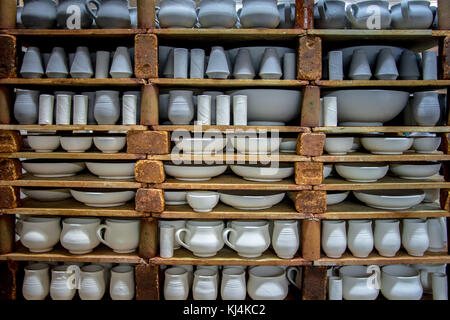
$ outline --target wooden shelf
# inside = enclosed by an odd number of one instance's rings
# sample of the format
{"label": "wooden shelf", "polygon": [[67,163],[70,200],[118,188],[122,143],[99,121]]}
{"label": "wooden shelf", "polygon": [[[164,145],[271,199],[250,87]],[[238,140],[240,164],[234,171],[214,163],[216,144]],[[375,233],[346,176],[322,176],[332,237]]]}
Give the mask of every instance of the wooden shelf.
{"label": "wooden shelf", "polygon": [[367,153],[349,153],[346,155],[330,155],[326,154],[321,156],[313,157],[313,161],[320,162],[374,162],[397,161],[450,161],[450,155],[444,154],[439,151],[429,154],[421,154],[410,152],[412,153],[406,152],[401,155],[379,155]]}
{"label": "wooden shelf", "polygon": [[1,213],[9,214],[32,215],[66,216],[84,216],[107,217],[139,217],[150,216],[147,213],[136,211],[134,202],[129,202],[124,205],[115,207],[107,208],[91,207],[79,202],[74,199],[69,199],[53,202],[43,202],[25,198],[22,201],[22,206],[14,209],[0,209]]}
{"label": "wooden shelf", "polygon": [[24,174],[20,180],[0,180],[0,186],[36,187],[54,187],[77,188],[113,188],[136,189],[141,188],[143,184],[133,180],[135,179],[119,180],[114,180],[102,179],[90,173],[84,172],[70,177],[48,178],[36,177],[28,173]]}
{"label": "wooden shelf", "polygon": [[[225,154],[180,154],[152,155],[148,155],[147,158],[152,160],[171,161],[186,161],[191,163],[195,161],[202,161],[215,162],[228,163],[245,162],[254,161],[258,159],[262,159],[273,162],[300,162],[311,161],[311,157],[302,156],[294,153],[285,153],[262,155],[236,154]],[[1,158],[1,152],[0,155]],[[450,154],[449,157],[450,160]]]}
{"label": "wooden shelf", "polygon": [[315,127],[311,129],[315,132],[332,133],[338,134],[341,133],[369,133],[376,132],[391,133],[414,132],[425,132],[442,133],[446,133],[450,132],[450,126],[425,127],[405,126],[384,126],[380,127]]}
{"label": "wooden shelf", "polygon": [[59,152],[34,152],[29,152],[4,153],[0,153],[0,158],[11,158],[34,159],[75,159],[98,160],[131,160],[146,159],[147,155],[145,154],[114,153],[89,152],[81,153]]}
{"label": "wooden shelf", "polygon": [[450,212],[442,209],[438,203],[422,203],[412,208],[406,210],[394,211],[377,209],[369,207],[363,204],[349,201],[345,201],[339,204],[328,206],[327,208],[327,212],[323,214],[315,215],[317,218],[329,220],[340,219],[381,219],[394,218],[398,219],[407,218],[413,218],[450,217]]}
{"label": "wooden shelf", "polygon": [[282,259],[277,257],[276,254],[269,250],[263,253],[263,255],[258,258],[245,258],[241,257],[233,250],[224,247],[216,256],[208,258],[202,258],[194,256],[192,252],[182,248],[174,251],[174,256],[171,258],[167,258],[155,257],[150,259],[150,263],[156,264],[173,265],[221,265],[219,266],[228,265],[240,265],[251,266],[255,265],[278,266],[296,266],[311,265],[311,261],[307,261],[298,256],[291,259]]}
{"label": "wooden shelf", "polygon": [[98,263],[125,263],[138,264],[145,263],[145,260],[139,257],[136,252],[134,253],[122,254],[116,253],[111,249],[101,245],[88,254],[76,255],[72,254],[67,250],[61,247],[55,247],[52,251],[45,253],[32,253],[26,248],[19,243],[15,252],[7,254],[0,255],[0,261],[31,261],[54,262],[75,262]]}
{"label": "wooden shelf", "polygon": [[345,252],[341,258],[336,259],[327,257],[324,255],[318,260],[314,261],[314,266],[332,266],[355,265],[377,265],[400,264],[446,264],[450,263],[450,256],[445,253],[438,253],[426,252],[423,257],[416,257],[408,255],[404,250],[400,250],[395,257],[384,257],[379,255],[374,248],[374,251],[366,258],[355,258],[349,251]]}
{"label": "wooden shelf", "polygon": [[20,36],[38,36],[53,37],[57,36],[72,37],[111,37],[128,36],[132,36],[136,34],[142,34],[148,31],[144,29],[83,29],[77,30],[55,29],[7,29],[5,30],[1,30],[0,33],[6,33],[11,35]]}
{"label": "wooden shelf", "polygon": [[[230,132],[236,132],[253,130],[258,132],[259,131],[264,131],[269,132],[275,130],[281,132],[289,132],[302,133],[311,131],[309,128],[297,126],[235,126],[231,125],[227,126],[226,125],[212,126],[205,126],[183,125],[153,125],[152,129],[156,131],[170,131],[168,132],[184,130],[191,132],[201,132],[209,131]],[[0,129],[2,129],[1,125]]]}
{"label": "wooden shelf", "polygon": [[312,187],[308,185],[299,185],[295,184],[294,179],[287,179],[277,182],[261,182],[249,181],[235,175],[228,174],[224,174],[217,177],[215,177],[207,181],[188,181],[178,180],[174,178],[168,177],[165,182],[157,184],[151,184],[152,188],[163,189],[168,189],[207,190],[273,190],[286,191],[307,190],[311,190]]}
{"label": "wooden shelf", "polygon": [[408,89],[407,87],[416,87],[439,88],[444,88],[450,86],[450,80],[316,80],[313,84],[326,88],[356,87],[404,87]]}
{"label": "wooden shelf", "polygon": [[424,180],[403,179],[396,177],[390,176],[386,176],[374,183],[364,183],[350,182],[342,178],[332,177],[326,178],[321,185],[314,186],[314,190],[368,190],[391,189],[431,189],[450,188],[450,182],[445,182],[443,176],[437,176]]}
{"label": "wooden shelf", "polygon": [[300,87],[308,85],[310,83],[307,81],[293,80],[267,80],[257,79],[251,80],[229,79],[222,80],[218,79],[182,79],[162,78],[157,79],[149,79],[149,83],[161,86],[172,87],[178,86],[187,87],[255,87]]}
{"label": "wooden shelf", "polygon": [[182,205],[172,206],[166,205],[164,212],[160,213],[153,213],[152,216],[164,219],[281,219],[279,220],[288,219],[302,219],[307,218],[306,214],[297,212],[293,204],[289,199],[285,199],[283,202],[271,208],[263,210],[239,210],[224,204],[220,203],[214,208],[212,212],[206,213],[200,213],[196,212],[188,205]]}
{"label": "wooden shelf", "polygon": [[48,78],[36,79],[10,78],[6,79],[0,79],[0,85],[22,85],[45,86],[110,86],[142,86],[146,84],[146,81],[142,79],[127,78],[119,79],[107,78],[109,79],[78,79],[68,78],[52,79]]}
{"label": "wooden shelf", "polygon": [[39,131],[43,130],[48,131],[98,131],[106,132],[104,131],[121,131],[125,132],[130,131],[137,131],[147,130],[147,126],[137,125],[44,125],[34,124],[30,125],[14,124],[0,124],[0,130],[14,130],[35,131]]}

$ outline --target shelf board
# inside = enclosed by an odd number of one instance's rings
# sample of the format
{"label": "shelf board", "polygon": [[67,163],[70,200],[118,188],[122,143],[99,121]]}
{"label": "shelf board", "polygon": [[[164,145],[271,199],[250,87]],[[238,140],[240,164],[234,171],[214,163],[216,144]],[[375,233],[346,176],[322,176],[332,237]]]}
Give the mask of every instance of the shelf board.
{"label": "shelf board", "polygon": [[20,36],[38,36],[53,37],[58,36],[71,37],[75,37],[79,36],[84,37],[108,37],[131,36],[137,34],[142,34],[148,31],[145,29],[83,29],[77,30],[55,29],[8,29],[4,30],[1,30],[0,33],[6,33],[11,35]]}
{"label": "shelf board", "polygon": [[365,153],[357,152],[359,153],[349,153],[345,155],[330,155],[326,154],[318,157],[313,157],[313,161],[320,162],[374,162],[397,161],[450,161],[450,155],[444,154],[440,151],[437,151],[431,154],[422,154],[410,152],[406,152],[401,155],[380,155]]}
{"label": "shelf board", "polygon": [[224,204],[220,203],[214,208],[212,212],[206,213],[195,212],[188,204],[173,206],[166,205],[165,210],[161,213],[153,213],[152,216],[163,219],[290,219],[303,219],[307,217],[306,214],[297,212],[293,204],[289,199],[285,199],[284,201],[271,208],[262,210],[239,210]]}
{"label": "shelf board", "polygon": [[425,127],[417,126],[383,126],[379,127],[316,127],[312,128],[312,132],[335,133],[367,133],[376,132],[391,133],[414,132],[425,132],[442,133],[446,133],[450,132],[450,126]]}
{"label": "shelf board", "polygon": [[156,264],[173,265],[233,265],[252,266],[256,265],[275,266],[294,266],[311,265],[312,263],[297,256],[292,259],[284,259],[278,258],[276,254],[269,250],[265,252],[259,258],[247,258],[241,257],[234,251],[228,248],[223,248],[216,256],[208,258],[202,258],[194,256],[192,252],[182,248],[174,251],[174,256],[171,258],[167,258],[155,257],[150,259],[150,263]]}
{"label": "shelf board", "polygon": [[68,199],[60,201],[50,202],[42,202],[26,198],[22,200],[22,204],[20,207],[13,209],[0,209],[0,212],[6,214],[35,215],[64,216],[84,216],[107,217],[141,217],[148,216],[150,215],[143,212],[136,211],[134,202],[129,202],[124,205],[115,207],[105,208],[87,206],[73,199]]}
{"label": "shelf board", "polygon": [[[276,153],[259,155],[239,154],[229,154],[225,153],[221,154],[175,154],[157,155],[148,155],[147,158],[152,160],[171,161],[177,161],[190,162],[201,161],[216,162],[225,163],[248,162],[255,161],[259,159],[263,159],[264,161],[277,162],[300,162],[311,161],[311,157],[302,156],[294,153]],[[1,152],[0,155],[1,158]],[[450,160],[450,154],[449,157]]]}
{"label": "shelf board", "polygon": [[293,80],[269,80],[255,79],[251,80],[231,79],[182,79],[162,78],[157,79],[149,79],[149,83],[161,86],[172,87],[176,86],[189,87],[300,87],[308,85],[310,83],[307,81]]}
{"label": "shelf board", "polygon": [[338,219],[381,219],[394,218],[398,219],[409,218],[413,218],[450,217],[450,212],[442,209],[438,203],[422,203],[410,209],[397,211],[376,209],[367,206],[363,204],[350,201],[345,201],[339,204],[328,206],[327,213],[315,215],[317,218],[329,220]]}
{"label": "shelf board", "polygon": [[[167,131],[171,132],[176,131],[181,131],[183,130],[191,132],[203,132],[207,131],[230,132],[237,132],[260,131],[269,132],[273,130],[280,132],[290,132],[301,133],[308,132],[312,131],[307,127],[293,126],[243,126],[223,125],[215,126],[217,125],[205,126],[183,125],[153,125],[152,129],[156,131]],[[0,129],[2,129],[1,125]]]}
{"label": "shelf board", "polygon": [[445,182],[443,176],[435,176],[428,179],[420,180],[406,179],[402,179],[398,177],[386,176],[373,183],[366,183],[350,182],[342,178],[332,177],[326,178],[321,185],[314,186],[314,190],[368,190],[391,189],[431,189],[450,188],[450,182]]}
{"label": "shelf board", "polygon": [[98,160],[131,160],[146,159],[147,154],[112,153],[90,152],[81,153],[59,152],[37,152],[29,151],[31,152],[23,151],[25,152],[5,153],[0,153],[0,158],[11,158],[34,159],[75,159]]}
{"label": "shelf board", "polygon": [[34,124],[30,125],[16,124],[0,124],[0,130],[13,130],[36,131],[98,131],[96,132],[103,131],[101,132],[110,131],[121,131],[125,132],[130,131],[140,131],[147,130],[147,126],[137,125],[44,125]]}
{"label": "shelf board", "polygon": [[114,180],[102,179],[90,173],[82,172],[82,173],[69,177],[49,178],[37,177],[27,173],[23,174],[22,178],[18,180],[0,180],[0,186],[33,187],[53,187],[76,188],[113,188],[136,189],[141,188],[143,184],[133,180],[135,179],[119,180]]}
{"label": "shelf board", "polygon": [[354,87],[406,87],[423,87],[440,88],[444,88],[450,86],[450,80],[316,80],[313,84],[326,88]]}
{"label": "shelf board", "polygon": [[76,255],[72,254],[67,250],[60,246],[56,247],[51,251],[46,253],[32,253],[21,244],[16,244],[17,248],[15,252],[6,254],[0,255],[0,261],[31,261],[54,262],[75,262],[98,263],[127,263],[138,264],[145,263],[145,260],[139,257],[136,252],[134,253],[122,254],[116,253],[111,249],[101,245],[88,254]]}
{"label": "shelf board", "polygon": [[395,257],[386,257],[380,256],[375,250],[366,258],[356,258],[348,251],[343,254],[341,258],[329,258],[324,255],[318,260],[314,261],[314,266],[332,266],[355,265],[378,265],[401,264],[446,264],[450,263],[450,257],[446,252],[438,253],[426,252],[423,257],[416,257],[408,255],[404,250],[400,250]]}
{"label": "shelf board", "polygon": [[142,79],[122,78],[124,79],[114,79],[110,78],[106,79],[78,79],[68,78],[52,79],[48,78],[36,79],[10,78],[5,79],[0,79],[0,85],[22,85],[45,86],[100,86],[142,86],[146,84],[146,81]]}
{"label": "shelf board", "polygon": [[299,185],[295,184],[294,179],[287,179],[277,182],[261,182],[249,181],[235,175],[229,174],[225,174],[215,177],[207,181],[190,181],[176,180],[178,179],[168,177],[165,182],[151,185],[152,188],[163,189],[173,189],[202,190],[273,190],[286,191],[307,190],[311,190],[312,187],[308,185]]}

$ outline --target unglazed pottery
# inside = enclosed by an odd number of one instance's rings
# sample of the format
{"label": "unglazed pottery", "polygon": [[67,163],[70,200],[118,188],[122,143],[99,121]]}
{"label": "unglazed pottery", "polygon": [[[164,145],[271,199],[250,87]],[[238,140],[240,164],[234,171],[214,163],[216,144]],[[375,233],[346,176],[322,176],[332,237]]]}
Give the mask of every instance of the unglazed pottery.
{"label": "unglazed pottery", "polygon": [[347,234],[348,247],[354,257],[365,258],[372,252],[374,245],[374,239],[372,229],[372,220],[349,220],[348,223],[348,236]]}
{"label": "unglazed pottery", "polygon": [[439,137],[415,137],[414,140],[412,148],[418,153],[424,153],[426,154],[435,152],[439,147],[441,143],[441,138]]}
{"label": "unglazed pottery", "polygon": [[391,265],[382,267],[381,278],[381,291],[384,297],[390,300],[420,300],[423,293],[423,289],[420,280],[419,272],[409,266],[401,265]]}
{"label": "unglazed pottery", "polygon": [[202,0],[200,3],[200,9],[198,15],[198,19],[200,23],[201,27],[208,28],[230,28],[234,27],[237,21],[236,4],[234,0]]}
{"label": "unglazed pottery", "polygon": [[[348,73],[349,78],[353,80],[370,80],[372,74],[366,52],[361,49],[357,49],[353,51],[353,55],[351,61],[350,67]],[[341,53],[341,64],[342,62],[342,51],[336,51]],[[330,75],[331,78],[331,72]]]}
{"label": "unglazed pottery", "polygon": [[23,168],[29,173],[37,177],[53,178],[73,176],[85,168],[85,162],[65,162],[61,161],[41,160],[27,160],[22,162]]}
{"label": "unglazed pottery", "polygon": [[24,0],[24,4],[21,15],[21,20],[23,24],[26,28],[39,29],[49,29],[54,27],[56,23],[56,17],[57,13],[56,4],[53,0]]}
{"label": "unglazed pottery", "polygon": [[210,53],[206,70],[206,75],[211,79],[227,79],[231,72],[230,67],[229,61],[225,51],[223,47],[219,46],[213,46]]}
{"label": "unglazed pottery", "polygon": [[314,24],[316,28],[325,29],[343,29],[346,27],[346,23],[345,2],[340,0],[319,0],[314,7],[315,14],[314,15]]}
{"label": "unglazed pottery", "polygon": [[95,104],[94,111],[94,117],[98,124],[110,124],[114,125],[119,120],[120,114],[120,110],[119,91],[104,90],[102,91],[97,91],[96,94]]}
{"label": "unglazed pottery", "polygon": [[21,68],[20,73],[23,78],[34,79],[43,77],[45,69],[41,56],[41,53],[38,47],[28,47],[26,52],[24,55]]}
{"label": "unglazed pottery", "polygon": [[111,269],[111,273],[110,288],[109,290],[112,300],[132,300],[135,295],[135,290],[134,269],[132,266],[120,265]]}
{"label": "unglazed pottery", "polygon": [[[97,227],[96,233],[98,238],[102,243],[111,248],[114,252],[119,253],[130,253],[136,251],[139,244],[140,224],[140,220],[124,219],[106,219],[105,223]],[[102,230],[105,229],[104,235],[102,235]]]}
{"label": "unglazed pottery", "polygon": [[268,209],[279,203],[284,199],[285,193],[266,191],[259,191],[232,190],[228,191],[220,191],[220,201],[228,205],[240,210],[261,210]]}
{"label": "unglazed pottery", "polygon": [[402,245],[407,251],[409,255],[418,257],[423,256],[425,252],[429,246],[429,239],[427,227],[427,221],[424,219],[403,219],[402,240]]}
{"label": "unglazed pottery", "polygon": [[224,230],[223,233],[223,240],[229,247],[237,251],[240,256],[247,258],[255,258],[261,256],[264,251],[268,249],[270,243],[269,225],[267,221],[250,221],[252,220],[238,221],[236,220],[231,222],[231,227]]}
{"label": "unglazed pottery", "polygon": [[259,71],[259,75],[261,79],[272,80],[279,80],[283,74],[281,64],[281,60],[277,53],[276,49],[268,47],[265,51],[261,62]]}
{"label": "unglazed pottery", "polygon": [[294,220],[274,220],[274,226],[272,234],[272,246],[277,256],[283,259],[292,259],[297,251],[299,247],[299,242],[298,221]]}
{"label": "unglazed pottery", "polygon": [[369,151],[373,154],[381,154],[390,155],[401,154],[405,151],[411,148],[415,138],[399,137],[362,137],[360,140],[362,145],[365,149]]}
{"label": "unglazed pottery", "polygon": [[162,0],[160,8],[158,18],[159,23],[162,28],[193,28],[197,20],[197,14],[195,9],[195,5],[194,1],[190,0]]}
{"label": "unglazed pottery", "polygon": [[327,205],[335,205],[340,203],[344,201],[348,196],[350,192],[348,191],[328,191],[327,194]]}
{"label": "unglazed pottery", "polygon": [[375,247],[380,255],[386,257],[394,257],[400,248],[401,246],[401,238],[399,224],[400,226],[400,221],[396,219],[375,219],[374,237],[374,241]]}
{"label": "unglazed pottery", "polygon": [[57,266],[51,269],[51,275],[50,290],[49,290],[52,300],[72,300],[76,293],[76,288],[71,288],[69,285],[70,279],[72,272],[67,270],[69,266],[65,265],[62,266]]}
{"label": "unglazed pottery", "polygon": [[[387,29],[390,25],[391,21],[391,17],[389,9],[389,2],[380,0],[365,0],[354,3],[346,7],[347,17],[351,23],[353,29]],[[377,13],[378,19],[373,19],[374,13]],[[377,7],[375,11],[373,7]]]}
{"label": "unglazed pottery", "polygon": [[440,118],[440,106],[438,97],[439,93],[435,91],[427,91],[423,92],[415,92],[414,97],[412,103],[412,113],[415,121],[421,126],[432,126],[436,125]]}
{"label": "unglazed pottery", "polygon": [[[211,257],[217,254],[217,252],[223,248],[224,244],[222,237],[222,232],[224,228],[224,223],[220,221],[193,220],[186,223],[186,228],[183,228],[176,231],[175,237],[178,244],[193,252],[194,255],[200,257]],[[186,234],[183,241],[180,236],[185,232]]]}
{"label": "unglazed pottery", "polygon": [[399,72],[401,76],[400,77],[401,80],[418,80],[420,79],[421,73],[419,69],[418,61],[416,53],[413,52],[408,50],[405,50],[400,57],[399,64]]}
{"label": "unglazed pottery", "polygon": [[174,267],[166,269],[165,273],[164,288],[164,300],[186,300],[189,294],[189,290],[188,273],[184,268],[178,267]]}
{"label": "unglazed pottery", "polygon": [[95,265],[91,264],[91,265],[84,266],[81,268],[80,287],[78,291],[81,300],[101,300],[104,295],[106,290],[106,286],[104,274],[105,270],[101,265]]}
{"label": "unglazed pottery", "polygon": [[375,300],[378,296],[380,290],[373,287],[367,285],[370,280],[371,274],[365,266],[345,266],[339,269],[339,275],[342,280],[343,284],[343,298],[346,300]]}
{"label": "unglazed pottery", "polygon": [[[103,0],[99,2],[98,0],[86,0],[86,8],[98,27],[104,29],[118,28],[122,28],[129,29],[131,26],[131,21],[129,12],[128,7],[128,1],[124,0]],[[93,3],[97,9],[97,12],[94,12],[90,6]]]}
{"label": "unglazed pottery", "polygon": [[17,229],[22,245],[29,249],[30,252],[39,253],[51,251],[55,245],[59,242],[59,237],[61,232],[60,217],[40,217],[30,216],[18,221],[17,225]]}
{"label": "unglazed pottery", "polygon": [[35,136],[29,135],[28,138],[28,142],[31,148],[32,148],[37,152],[51,152],[55,150],[59,147],[60,143],[60,136]]}
{"label": "unglazed pottery", "polygon": [[288,282],[285,271],[282,267],[274,266],[257,266],[250,269],[248,273],[249,277],[247,287],[247,291],[250,297],[254,300],[284,300],[288,293]]}
{"label": "unglazed pottery", "polygon": [[71,198],[70,189],[64,189],[42,188],[21,188],[21,192],[22,192],[28,197],[34,200],[46,202],[60,201],[66,199]]}
{"label": "unglazed pottery", "polygon": [[193,299],[196,300],[216,300],[218,295],[218,275],[217,271],[208,269],[197,269],[194,273],[194,279],[192,287]]}
{"label": "unglazed pottery", "polygon": [[437,174],[438,174],[441,167],[441,163],[435,162],[413,162],[409,163],[408,162],[404,163],[390,163],[389,167],[390,167],[391,172],[403,179],[428,179]]}
{"label": "unglazed pottery", "polygon": [[349,181],[353,182],[364,183],[375,182],[379,179],[383,178],[387,173],[389,169],[389,165],[382,163],[337,163],[335,166],[337,173],[342,177]]}
{"label": "unglazed pottery", "polygon": [[74,254],[85,254],[89,253],[96,247],[101,243],[97,238],[96,233],[97,228],[100,224],[100,218],[65,218],[62,223],[63,227],[60,238],[61,245],[71,253]]}
{"label": "unglazed pottery", "polygon": [[74,198],[78,201],[83,203],[88,206],[95,207],[114,207],[123,205],[127,202],[134,198],[136,192],[131,190],[117,191],[113,189],[96,190],[90,191],[86,189],[82,189],[78,190],[71,189],[71,193]]}
{"label": "unglazed pottery", "polygon": [[44,300],[49,293],[50,285],[49,270],[49,266],[44,263],[35,263],[27,266],[24,269],[25,274],[23,280],[22,291],[23,297],[27,300]]}
{"label": "unglazed pottery", "polygon": [[123,149],[125,147],[126,143],[126,137],[125,137],[104,136],[106,137],[94,137],[93,140],[95,146],[104,153],[116,153]]}
{"label": "unglazed pottery", "polygon": [[347,247],[347,239],[346,224],[344,220],[322,220],[322,229],[321,242],[322,248],[326,255],[331,258],[340,258],[345,251]]}
{"label": "unglazed pottery", "polygon": [[133,69],[132,60],[129,53],[128,48],[122,46],[117,48],[114,54],[112,61],[111,67],[109,72],[112,78],[131,78],[133,74]]}
{"label": "unglazed pottery", "polygon": [[245,300],[247,294],[246,281],[246,275],[245,270],[232,266],[228,268],[222,270],[221,291],[221,296],[222,300]]}
{"label": "unglazed pottery", "polygon": [[288,164],[284,164],[280,163],[279,167],[273,167],[261,165],[230,165],[231,170],[237,175],[241,176],[245,179],[250,181],[267,182],[273,182],[280,181],[289,177],[294,174],[294,168]]}
{"label": "unglazed pottery", "polygon": [[168,110],[168,119],[174,124],[189,124],[194,117],[194,109],[193,92],[189,90],[171,90],[170,93],[169,103]]}
{"label": "unglazed pottery", "polygon": [[134,177],[135,162],[127,162],[117,161],[115,162],[86,162],[86,166],[90,172],[104,179],[133,179]]}
{"label": "unglazed pottery", "polygon": [[76,136],[72,137],[61,137],[61,144],[62,148],[68,152],[73,153],[81,153],[86,151],[91,148],[93,139],[92,137],[83,137]]}
{"label": "unglazed pottery", "polygon": [[91,78],[94,74],[90,53],[88,47],[81,46],[76,48],[77,49],[72,62],[70,62],[70,56],[69,54],[70,72],[72,78]]}
{"label": "unglazed pottery", "polygon": [[240,22],[243,28],[275,28],[279,25],[280,21],[280,17],[277,6],[277,0],[243,0],[243,6],[242,10],[240,14]]}
{"label": "unglazed pottery", "polygon": [[219,195],[217,192],[209,191],[189,191],[186,196],[187,202],[195,212],[200,212],[204,213],[207,212],[211,212],[218,203],[219,201]]}
{"label": "unglazed pottery", "polygon": [[352,191],[357,199],[363,202],[367,205],[374,208],[386,210],[405,210],[410,208],[421,203],[425,197],[425,193],[421,190],[373,190],[369,191]]}
{"label": "unglazed pottery", "polygon": [[430,1],[408,0],[402,0],[401,3],[393,5],[391,8],[392,28],[397,29],[429,29],[433,21],[433,13],[430,7]]}
{"label": "unglazed pottery", "polygon": [[397,67],[395,58],[390,48],[385,48],[379,51],[377,58],[377,61],[374,72],[376,79],[381,80],[395,80],[398,78],[399,74]]}
{"label": "unglazed pottery", "polygon": [[280,146],[281,140],[280,138],[264,138],[248,136],[244,135],[240,136],[232,137],[231,141],[233,146],[238,152],[248,154],[265,154],[272,153],[278,150]]}
{"label": "unglazed pottery", "polygon": [[14,106],[14,117],[18,122],[20,124],[34,124],[37,122],[38,118],[39,96],[40,92],[35,90],[16,89],[16,96]]}
{"label": "unglazed pottery", "polygon": [[209,180],[213,177],[220,175],[227,170],[227,165],[182,165],[164,164],[164,169],[166,174],[174,177],[179,180],[192,181],[205,181]]}
{"label": "unglazed pottery", "polygon": [[[85,0],[60,0],[57,9],[57,13],[56,17],[58,26],[60,28],[67,29],[82,29],[91,28],[93,21],[93,19],[87,10],[85,4]],[[81,20],[71,18],[74,14],[79,12],[79,19]],[[77,28],[75,21],[79,21],[79,27]],[[73,8],[78,6],[79,10]]]}

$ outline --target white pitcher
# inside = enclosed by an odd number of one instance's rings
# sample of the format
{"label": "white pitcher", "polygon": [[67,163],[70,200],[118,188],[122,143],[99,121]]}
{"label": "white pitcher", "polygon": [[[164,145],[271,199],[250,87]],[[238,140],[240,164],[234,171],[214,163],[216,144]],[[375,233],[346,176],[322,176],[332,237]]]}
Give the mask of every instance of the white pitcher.
{"label": "white pitcher", "polygon": [[247,286],[247,290],[250,297],[254,300],[284,300],[288,293],[288,282],[285,271],[283,268],[276,266],[257,266],[249,269],[249,278]]}
{"label": "white pitcher", "polygon": [[24,269],[25,273],[23,282],[22,291],[23,295],[26,300],[44,300],[49,293],[50,284],[49,271],[49,266],[44,263],[36,263],[28,265]]}
{"label": "white pitcher", "polygon": [[189,294],[188,272],[184,268],[178,267],[174,267],[166,269],[165,273],[164,288],[164,296],[165,300],[186,300]]}
{"label": "white pitcher", "polygon": [[[139,245],[140,224],[140,220],[124,219],[106,219],[106,224],[98,225],[96,232],[98,239],[103,243],[109,247],[113,249],[114,252],[121,253],[128,253],[135,252]],[[103,239],[102,232],[103,228],[105,230],[104,238]]]}
{"label": "white pitcher", "polygon": [[57,266],[52,269],[51,274],[52,274],[50,286],[50,295],[53,300],[72,300],[76,293],[76,286],[75,288],[76,283],[71,283],[72,276],[72,272],[68,271],[69,265],[63,265],[61,266]]}
{"label": "white pitcher", "polygon": [[[250,219],[245,221],[231,221],[231,227],[224,230],[222,234],[224,242],[231,248],[237,251],[240,256],[248,258],[255,258],[261,256],[263,252],[269,248],[270,244],[269,224],[267,221],[257,220],[251,221]],[[228,234],[230,234],[229,240],[228,238]]]}
{"label": "white pitcher", "polygon": [[386,257],[392,257],[396,255],[401,246],[401,238],[399,226],[400,225],[400,221],[396,219],[379,219],[375,220],[375,224],[374,237],[375,247],[380,255]]}
{"label": "white pitcher", "polygon": [[414,256],[423,256],[425,251],[429,248],[429,240],[427,226],[427,221],[423,219],[403,219],[402,242],[403,247],[407,250],[408,254]]}
{"label": "white pitcher", "polygon": [[192,288],[193,296],[193,300],[216,300],[218,293],[218,276],[217,271],[209,269],[199,269],[194,272],[194,279]]}
{"label": "white pitcher", "polygon": [[382,267],[381,280],[381,291],[384,297],[390,300],[420,300],[422,296],[423,292],[419,274],[415,269],[404,265],[390,265]]}
{"label": "white pitcher", "polygon": [[331,258],[340,258],[345,251],[347,247],[347,240],[346,225],[344,220],[322,220],[322,233],[321,242],[322,248],[326,255]]}
{"label": "white pitcher", "polygon": [[79,295],[82,300],[101,300],[104,295],[106,288],[105,280],[104,275],[104,268],[99,265],[95,265],[91,264],[81,268],[81,273]]}
{"label": "white pitcher", "polygon": [[31,251],[29,252],[42,253],[51,251],[55,245],[59,242],[61,232],[60,217],[38,217],[30,216],[18,221],[16,225],[18,233],[21,243]]}
{"label": "white pitcher", "polygon": [[96,231],[100,223],[100,219],[96,218],[67,218],[63,220],[63,229],[61,233],[60,240],[62,246],[67,249],[70,253],[75,254],[85,254],[89,253],[96,247],[100,244],[100,242],[97,237]]}
{"label": "white pitcher", "polygon": [[232,267],[224,269],[222,272],[221,295],[222,300],[245,300],[247,292],[246,285],[246,276],[245,269],[237,268],[232,266]]}
{"label": "white pitcher", "polygon": [[111,269],[110,291],[110,295],[113,300],[133,300],[135,293],[134,268],[132,266],[124,265],[120,265],[115,267]]}
{"label": "white pitcher", "polygon": [[367,267],[363,266],[345,266],[339,269],[339,275],[342,280],[343,296],[344,300],[374,300],[378,297],[379,289],[377,289],[373,286],[367,286],[370,280],[371,274],[367,272]]}
{"label": "white pitcher", "polygon": [[[193,252],[195,256],[202,257],[211,257],[217,254],[217,252],[223,248],[224,244],[222,237],[222,232],[224,228],[224,224],[223,221],[194,220],[186,222],[186,228],[184,228],[177,230],[175,235],[177,243],[189,250]],[[186,234],[184,240],[182,240],[181,236],[184,231]]]}
{"label": "white pitcher", "polygon": [[292,259],[298,250],[300,243],[298,228],[298,220],[274,220],[274,228],[272,234],[272,245],[274,250],[278,257],[285,259]]}

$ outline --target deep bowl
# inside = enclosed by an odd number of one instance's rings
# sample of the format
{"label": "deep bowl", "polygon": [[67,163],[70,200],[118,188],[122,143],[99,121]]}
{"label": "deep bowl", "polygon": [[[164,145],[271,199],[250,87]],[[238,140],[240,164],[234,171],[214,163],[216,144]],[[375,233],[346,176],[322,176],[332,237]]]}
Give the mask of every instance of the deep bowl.
{"label": "deep bowl", "polygon": [[425,194],[423,190],[373,190],[369,191],[352,191],[357,199],[363,202],[367,205],[374,208],[386,210],[405,210],[410,208],[421,203],[425,199]]}
{"label": "deep bowl", "polygon": [[324,149],[328,154],[333,155],[344,155],[352,149],[353,145],[354,138],[352,137],[327,137],[325,141],[324,148]]}
{"label": "deep bowl", "polygon": [[431,153],[435,152],[439,147],[441,143],[441,137],[415,137],[414,140],[412,148],[418,153],[428,154]]}
{"label": "deep bowl", "polygon": [[226,138],[184,138],[175,142],[176,147],[185,153],[200,154],[214,154],[224,149],[226,142]]}
{"label": "deep bowl", "polygon": [[61,144],[62,148],[68,152],[73,153],[79,153],[84,152],[89,149],[90,149],[92,145],[93,139],[92,137],[80,137],[74,136],[76,137],[61,137]]}
{"label": "deep bowl", "polygon": [[38,135],[34,136],[30,134],[27,138],[29,146],[37,152],[52,152],[58,148],[60,144],[60,136],[42,136]]}
{"label": "deep bowl", "polygon": [[134,177],[135,162],[122,162],[116,161],[118,162],[86,162],[87,167],[90,172],[104,179],[133,179]]}
{"label": "deep bowl", "polygon": [[279,163],[279,167],[273,167],[261,165],[230,165],[230,167],[235,174],[241,176],[245,179],[250,181],[267,182],[273,182],[280,181],[289,177],[294,174],[294,167],[286,163]]}
{"label": "deep bowl", "polygon": [[379,179],[383,178],[387,173],[389,169],[389,165],[381,163],[336,163],[335,167],[338,174],[345,179],[352,182],[364,183],[375,182]]}
{"label": "deep bowl", "polygon": [[439,173],[441,167],[441,163],[433,162],[413,162],[409,163],[391,163],[390,168],[391,172],[403,179],[427,179]]}
{"label": "deep bowl", "polygon": [[85,168],[85,162],[71,162],[44,160],[26,160],[22,162],[22,164],[24,169],[29,173],[37,177],[41,177],[52,178],[74,176]]}
{"label": "deep bowl", "polygon": [[268,209],[279,203],[284,199],[285,193],[265,191],[239,191],[226,191],[220,192],[220,201],[224,203],[237,209],[244,210],[259,210]]}
{"label": "deep bowl", "polygon": [[123,149],[125,147],[126,143],[126,137],[125,137],[104,136],[106,137],[94,137],[93,140],[96,147],[104,153],[116,153]]}
{"label": "deep bowl", "polygon": [[164,169],[166,174],[171,176],[179,180],[192,181],[205,181],[209,180],[213,177],[220,175],[226,171],[228,165],[184,165],[164,164]]}
{"label": "deep bowl", "polygon": [[87,190],[77,190],[71,189],[70,191],[73,197],[78,201],[83,203],[88,206],[95,207],[113,207],[123,205],[134,198],[136,192],[129,190],[122,191],[98,190],[93,191]]}
{"label": "deep bowl", "polygon": [[333,205],[338,204],[344,201],[348,196],[350,192],[348,191],[338,191],[334,192],[332,191],[328,191],[327,194],[327,205]]}

